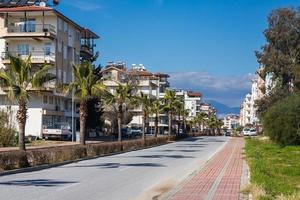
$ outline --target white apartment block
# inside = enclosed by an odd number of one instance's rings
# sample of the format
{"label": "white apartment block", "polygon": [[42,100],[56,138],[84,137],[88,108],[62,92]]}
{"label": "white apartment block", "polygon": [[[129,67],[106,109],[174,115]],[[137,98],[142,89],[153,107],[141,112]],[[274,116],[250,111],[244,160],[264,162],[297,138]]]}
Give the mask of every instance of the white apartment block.
{"label": "white apartment block", "polygon": [[240,119],[239,115],[233,114],[229,114],[225,116],[223,120],[224,126],[223,124],[223,128],[227,128],[229,130],[233,129],[238,127],[240,123]]}
{"label": "white apartment block", "polygon": [[[155,99],[159,98],[159,78],[153,74],[147,71],[145,67],[142,64],[138,65],[132,65],[132,69],[127,69],[125,63],[121,62],[114,63],[110,62],[102,71],[103,78],[105,79],[104,84],[111,93],[115,93],[116,87],[120,84],[125,84],[131,81],[135,83],[136,87],[135,93],[138,94],[141,92],[147,95],[151,98]],[[142,108],[135,108],[131,110],[134,114],[133,118],[129,125],[136,126],[142,126]]]}
{"label": "white apartment block", "polygon": [[[70,96],[66,96],[62,91],[57,88],[57,85],[62,83],[67,84],[72,81],[72,64],[78,64],[82,60],[88,59],[93,56],[93,49],[94,45],[93,40],[99,38],[96,34],[89,30],[82,27],[56,10],[46,6],[43,2],[38,6],[29,6],[0,8],[0,52],[1,56],[0,63],[1,68],[9,68],[10,62],[7,55],[19,56],[25,59],[30,55],[32,56],[32,63],[34,68],[38,68],[46,64],[53,66],[52,73],[56,75],[57,79],[51,83],[46,84],[43,89],[38,92],[32,92],[28,106],[28,117],[26,125],[26,134],[41,137],[43,128],[54,126],[56,123],[67,122],[71,127],[72,102]],[[0,97],[0,106],[3,110],[10,106],[15,113],[17,108],[16,104],[9,102],[5,92],[1,90]],[[75,116],[76,120],[79,120],[79,115],[76,111]]]}
{"label": "white apartment block", "polygon": [[241,106],[240,115],[240,123],[243,127],[247,124],[251,124],[255,125],[259,123],[259,120],[257,114],[256,101],[262,98],[265,94],[266,84],[262,77],[258,74],[262,71],[262,68],[259,68],[254,79],[252,80],[251,89],[251,93],[247,94]]}

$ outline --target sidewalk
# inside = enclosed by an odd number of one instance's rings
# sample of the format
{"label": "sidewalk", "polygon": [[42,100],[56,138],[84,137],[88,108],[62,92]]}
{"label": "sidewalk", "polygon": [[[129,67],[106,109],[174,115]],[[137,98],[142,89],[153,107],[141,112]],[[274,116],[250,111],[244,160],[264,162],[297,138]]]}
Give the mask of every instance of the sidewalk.
{"label": "sidewalk", "polygon": [[241,182],[243,167],[243,162],[242,153],[244,145],[244,138],[232,138],[220,152],[215,155],[199,173],[189,180],[172,196],[168,199],[175,200],[239,200],[239,193],[241,189]]}

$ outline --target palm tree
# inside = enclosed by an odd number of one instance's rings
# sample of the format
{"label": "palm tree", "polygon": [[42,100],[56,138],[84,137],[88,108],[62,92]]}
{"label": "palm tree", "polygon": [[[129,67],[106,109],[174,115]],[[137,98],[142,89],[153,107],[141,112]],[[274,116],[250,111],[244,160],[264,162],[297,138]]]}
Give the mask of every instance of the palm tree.
{"label": "palm tree", "polygon": [[183,114],[184,108],[184,104],[183,102],[179,100],[175,100],[174,104],[174,108],[175,112],[176,113],[178,118],[177,123],[177,134],[181,133],[180,132],[181,122],[181,117]]}
{"label": "palm tree", "polygon": [[168,133],[169,139],[171,138],[172,126],[173,115],[174,113],[176,101],[176,94],[175,92],[171,90],[167,90],[163,99],[164,103],[164,110],[168,112],[168,119],[169,121],[168,126],[169,128]]}
{"label": "palm tree", "polygon": [[65,88],[65,93],[70,94],[73,90],[76,97],[80,102],[80,109],[79,107],[80,115],[80,144],[85,145],[86,129],[87,107],[87,103],[88,101],[96,96],[99,97],[104,93],[106,92],[106,88],[103,84],[103,80],[102,79],[97,77],[93,72],[93,65],[89,62],[83,62],[83,63],[76,65],[73,66],[74,81],[67,86]]}
{"label": "palm tree", "polygon": [[28,108],[27,105],[30,97],[30,93],[34,90],[41,89],[45,83],[55,79],[55,75],[48,72],[53,67],[46,65],[37,70],[32,68],[31,60],[31,56],[23,60],[22,58],[10,56],[10,66],[6,69],[0,69],[0,81],[2,89],[6,91],[7,89],[8,96],[12,101],[16,101],[18,104],[17,118],[19,129],[19,149],[25,152],[25,129],[27,117],[27,112]]}
{"label": "palm tree", "polygon": [[134,98],[132,94],[133,90],[133,86],[132,85],[127,83],[128,84],[118,84],[118,85],[113,93],[107,93],[105,100],[106,100],[106,104],[109,106],[114,107],[117,112],[118,133],[118,141],[122,142],[122,130],[121,132],[122,124],[122,118],[124,114],[126,109],[131,105],[133,104],[134,100]]}
{"label": "palm tree", "polygon": [[197,122],[201,132],[203,132],[203,128],[205,123],[206,123],[208,115],[206,113],[202,112],[201,112],[197,114],[196,117]]}
{"label": "palm tree", "polygon": [[185,134],[187,131],[187,118],[189,117],[190,111],[189,109],[185,109],[183,112],[183,130]]}
{"label": "palm tree", "polygon": [[155,114],[155,136],[156,138],[159,132],[159,128],[158,126],[159,120],[159,114],[164,111],[164,107],[162,106],[162,102],[158,99],[157,99],[152,102],[151,111],[152,114]]}
{"label": "palm tree", "polygon": [[142,139],[145,140],[145,128],[146,124],[149,114],[151,114],[151,110],[153,99],[150,98],[149,95],[145,94],[142,92],[140,92],[140,94],[134,98],[133,99],[133,104],[136,106],[141,106],[143,114],[142,119]]}
{"label": "palm tree", "polygon": [[210,135],[213,135],[211,134],[215,135],[215,130],[217,126],[218,120],[216,116],[214,115],[210,115],[208,119],[208,126],[210,129]]}

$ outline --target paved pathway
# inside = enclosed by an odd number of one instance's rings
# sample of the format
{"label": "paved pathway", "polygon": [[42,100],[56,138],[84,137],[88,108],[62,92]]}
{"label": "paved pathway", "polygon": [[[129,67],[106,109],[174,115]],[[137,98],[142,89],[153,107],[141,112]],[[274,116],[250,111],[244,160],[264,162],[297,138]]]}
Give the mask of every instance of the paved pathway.
{"label": "paved pathway", "polygon": [[209,160],[215,153],[223,148],[229,139],[229,137],[220,136],[218,137],[206,137],[190,138],[172,143],[152,148],[88,160],[43,170],[5,176],[0,177],[0,200],[82,200],[149,200],[158,197],[186,179],[192,173]]}
{"label": "paved pathway", "polygon": [[232,138],[222,150],[213,157],[208,163],[199,173],[189,180],[179,188],[177,188],[178,191],[169,199],[173,200],[235,200],[239,199],[239,194],[240,190],[242,173],[243,169],[243,162],[242,153],[244,145],[244,138]]}

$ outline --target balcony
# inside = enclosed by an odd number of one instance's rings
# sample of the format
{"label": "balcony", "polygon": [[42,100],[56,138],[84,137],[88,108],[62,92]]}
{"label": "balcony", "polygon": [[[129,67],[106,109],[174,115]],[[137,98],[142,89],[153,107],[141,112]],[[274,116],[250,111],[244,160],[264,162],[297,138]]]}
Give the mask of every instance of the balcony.
{"label": "balcony", "polygon": [[81,57],[87,58],[91,58],[94,54],[93,47],[89,45],[83,44],[81,44],[81,50],[80,54],[81,52]]}
{"label": "balcony", "polygon": [[21,25],[8,26],[7,29],[7,33],[2,37],[5,38],[44,38],[55,39],[56,35],[56,30],[54,26],[50,24],[27,24],[29,25],[23,24],[19,24]]}
{"label": "balcony", "polygon": [[31,56],[31,63],[34,64],[54,64],[55,62],[55,54],[50,52],[38,51],[33,51],[19,54],[21,53],[19,52],[10,51],[8,52],[3,52],[1,57],[3,61],[4,64],[9,64],[10,62],[9,56],[18,56],[22,58],[23,59],[27,59],[30,54]]}

